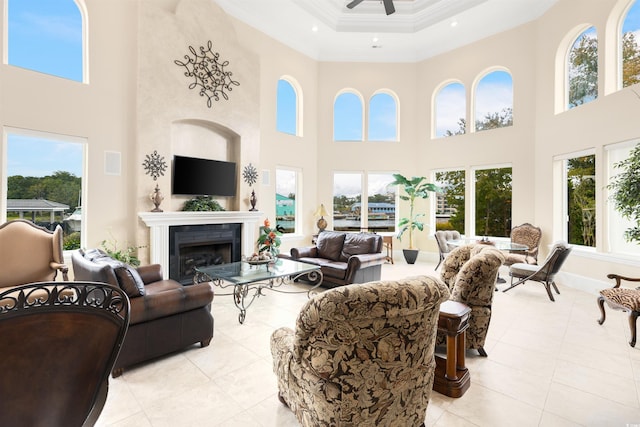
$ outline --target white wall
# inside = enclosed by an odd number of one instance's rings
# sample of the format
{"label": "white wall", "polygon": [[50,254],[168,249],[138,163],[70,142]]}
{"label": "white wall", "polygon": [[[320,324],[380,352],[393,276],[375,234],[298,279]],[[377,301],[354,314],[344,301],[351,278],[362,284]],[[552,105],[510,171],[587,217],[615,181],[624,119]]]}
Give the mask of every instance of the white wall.
{"label": "white wall", "polygon": [[[555,155],[591,148],[601,157],[603,145],[640,137],[639,100],[630,89],[605,95],[603,88],[597,101],[564,113],[555,114],[555,62],[559,44],[572,29],[584,22],[597,25],[599,38],[617,0],[562,0],[538,20],[439,56],[413,64],[318,63],[230,17],[209,0],[88,0],[91,84],[86,85],[4,65],[0,66],[0,121],[2,125],[87,137],[88,145],[87,246],[96,246],[112,232],[119,241],[146,245],[149,238],[136,213],[154,208],[147,198],[155,184],[142,168],[144,157],[155,149],[169,161],[180,150],[206,154],[209,150],[190,141],[186,149],[175,136],[200,133],[182,130],[183,123],[203,123],[228,132],[241,147],[237,154],[240,169],[250,162],[261,172],[267,171],[272,179],[268,186],[259,181],[253,188],[258,196],[258,207],[267,218],[275,215],[275,170],[278,166],[297,167],[302,173],[303,235],[287,238],[282,249],[309,243],[317,221],[312,214],[320,203],[331,204],[333,170],[399,171],[406,175],[429,175],[433,169],[511,164],[513,168],[513,223],[531,222],[543,228],[543,257],[549,244],[561,234],[553,215],[552,168]],[[457,79],[466,84],[469,112],[472,100],[470,92],[479,76],[496,65],[511,71],[514,88],[514,127],[431,140],[431,101],[435,90],[444,80]],[[355,88],[368,100],[375,90],[386,88],[396,93],[400,100],[400,141],[396,143],[333,143],[332,138],[332,108],[336,93],[343,88]],[[188,53],[187,47],[204,45],[210,39],[240,84],[224,99],[207,108],[204,99],[188,88],[188,81],[174,61]],[[304,133],[300,138],[275,131],[276,83],[284,75],[295,77],[303,91]],[[620,260],[602,253],[599,249],[585,254],[575,250],[566,265],[568,274],[600,281],[611,271],[639,276],[639,263],[635,260]],[[166,197],[161,208],[177,211],[185,199],[170,196],[171,171],[157,181]],[[122,175],[104,175],[104,150],[122,152]],[[247,211],[250,188],[241,182],[237,199],[228,202],[231,207]],[[420,235],[417,243],[423,251],[436,252],[431,230]],[[602,241],[605,231],[603,203],[599,198],[597,240]],[[604,163],[598,159],[598,172],[604,173]]]}

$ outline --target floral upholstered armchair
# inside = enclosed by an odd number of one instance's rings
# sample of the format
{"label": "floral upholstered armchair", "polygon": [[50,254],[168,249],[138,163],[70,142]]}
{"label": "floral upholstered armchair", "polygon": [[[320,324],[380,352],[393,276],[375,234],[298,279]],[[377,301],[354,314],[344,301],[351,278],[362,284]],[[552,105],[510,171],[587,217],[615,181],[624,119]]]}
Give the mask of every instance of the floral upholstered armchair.
{"label": "floral upholstered armchair", "polygon": [[540,228],[528,223],[523,224],[512,228],[510,235],[511,242],[516,243],[523,244],[528,247],[527,251],[510,253],[505,256],[505,265],[510,265],[518,263],[537,264],[537,260],[542,232]]}
{"label": "floral upholstered armchair", "polygon": [[348,285],[326,291],[310,299],[301,310],[297,320],[295,331],[289,328],[281,328],[272,333],[271,344],[274,371],[277,377],[280,400],[289,406],[303,426],[378,426],[383,425],[416,426],[423,425],[432,388],[435,369],[434,354],[436,332],[440,303],[449,297],[449,291],[439,278],[420,276],[397,281],[384,281]]}
{"label": "floral upholstered armchair", "polygon": [[[483,358],[487,356],[484,346],[491,318],[492,302],[498,270],[504,261],[504,256],[501,251],[489,245],[473,244],[459,247],[453,250],[444,262],[441,274],[443,279],[451,289],[451,300],[463,303],[472,309],[469,320],[469,327],[466,332],[466,349],[476,349]],[[444,345],[447,337],[443,334],[438,334],[437,345]]]}

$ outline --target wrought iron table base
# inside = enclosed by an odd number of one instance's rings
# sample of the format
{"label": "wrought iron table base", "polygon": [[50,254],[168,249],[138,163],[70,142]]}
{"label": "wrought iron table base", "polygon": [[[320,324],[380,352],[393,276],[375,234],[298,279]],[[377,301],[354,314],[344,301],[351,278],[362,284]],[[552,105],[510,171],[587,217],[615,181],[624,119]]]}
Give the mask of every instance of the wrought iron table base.
{"label": "wrought iron table base", "polygon": [[[271,278],[265,281],[260,280],[255,282],[240,284],[230,283],[221,278],[213,279],[204,272],[196,272],[194,279],[194,283],[209,282],[213,283],[216,287],[223,289],[233,286],[233,293],[221,293],[216,295],[227,296],[232,295],[234,300],[234,304],[240,311],[238,318],[239,323],[243,324],[246,318],[247,309],[251,306],[255,299],[265,295],[261,291],[268,290],[276,292],[293,294],[304,293],[310,298],[313,292],[322,284],[323,278],[323,274],[320,270],[316,270],[295,275]],[[308,279],[315,284],[309,289],[305,291],[288,291],[276,289],[283,285],[291,283],[303,277],[308,275]]]}

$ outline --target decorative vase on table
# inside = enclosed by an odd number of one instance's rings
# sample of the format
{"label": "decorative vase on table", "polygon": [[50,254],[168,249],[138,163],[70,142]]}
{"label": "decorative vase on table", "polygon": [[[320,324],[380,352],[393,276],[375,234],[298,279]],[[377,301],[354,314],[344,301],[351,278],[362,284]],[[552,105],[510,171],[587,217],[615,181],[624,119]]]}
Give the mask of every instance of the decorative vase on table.
{"label": "decorative vase on table", "polygon": [[276,258],[279,253],[279,247],[281,243],[280,237],[282,233],[276,230],[271,228],[269,218],[265,219],[262,227],[260,227],[260,235],[257,241],[258,253],[261,253],[266,251],[270,253],[274,259]]}

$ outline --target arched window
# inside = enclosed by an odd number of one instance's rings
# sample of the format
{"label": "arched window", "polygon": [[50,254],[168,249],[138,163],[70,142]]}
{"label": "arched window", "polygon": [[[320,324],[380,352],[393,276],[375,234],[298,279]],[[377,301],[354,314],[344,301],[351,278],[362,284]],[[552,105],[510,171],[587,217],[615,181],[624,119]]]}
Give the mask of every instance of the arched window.
{"label": "arched window", "polygon": [[296,85],[289,76],[278,80],[277,92],[276,129],[281,132],[293,135],[301,136],[301,112],[299,90],[296,89]]}
{"label": "arched window", "polygon": [[591,26],[584,31],[577,37],[569,50],[567,60],[567,110],[583,104],[590,102],[596,99],[598,94],[598,42],[595,27]]}
{"label": "arched window", "polygon": [[457,135],[466,133],[466,97],[463,83],[453,82],[442,87],[438,92],[435,98],[434,107],[434,121],[435,137],[441,137]]}
{"label": "arched window", "polygon": [[369,102],[368,141],[398,141],[398,136],[397,127],[398,119],[396,98],[391,94],[384,92],[380,92],[373,95]]}
{"label": "arched window", "polygon": [[363,141],[363,104],[362,97],[354,92],[343,92],[336,97],[334,104],[334,141]]}
{"label": "arched window", "polygon": [[475,90],[475,130],[479,131],[504,127],[513,126],[513,84],[511,75],[508,71],[497,70],[489,73],[482,77],[478,83]]}
{"label": "arched window", "polygon": [[40,0],[7,0],[8,45],[8,64],[76,81],[82,82],[84,76],[83,39],[83,15],[79,6],[74,0],[52,0],[44,2]]}
{"label": "arched window", "polygon": [[625,16],[621,29],[621,42],[622,82],[622,87],[626,87],[635,84],[640,83],[640,1],[637,0],[632,2]]}

